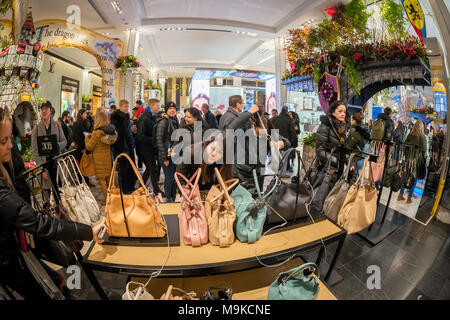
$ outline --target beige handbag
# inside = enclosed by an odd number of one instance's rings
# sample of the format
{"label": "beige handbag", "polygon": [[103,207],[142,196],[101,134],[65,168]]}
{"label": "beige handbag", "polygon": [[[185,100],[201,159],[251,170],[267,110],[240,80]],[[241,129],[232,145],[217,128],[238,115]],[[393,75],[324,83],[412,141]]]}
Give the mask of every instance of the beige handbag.
{"label": "beige handbag", "polygon": [[[366,158],[360,174],[355,184],[351,186],[347,194],[343,205],[338,215],[338,219],[337,223],[346,230],[348,234],[351,234],[359,232],[367,228],[374,222],[377,209],[377,191],[374,185],[373,178],[372,168],[369,164],[369,158]],[[369,184],[364,185],[364,178],[367,167],[369,167]]]}
{"label": "beige handbag", "polygon": [[239,179],[232,179],[224,183],[219,171],[216,167],[215,169],[215,173],[220,185],[213,186],[208,194],[205,205],[205,211],[208,222],[209,232],[209,240],[214,245],[218,245],[221,247],[226,247],[232,244],[235,238],[233,227],[236,217],[236,211],[233,199],[228,192],[239,183]]}
{"label": "beige handbag", "polygon": [[[108,230],[108,236],[113,237],[152,238],[163,238],[167,232],[167,227],[155,202],[154,198],[150,197],[147,189],[134,163],[127,154],[120,154],[115,160],[112,170],[108,188],[105,212],[106,212],[106,223]],[[118,161],[121,157],[127,158],[142,186],[131,194],[127,195],[122,193],[120,189],[115,187],[115,172]]]}
{"label": "beige handbag", "polygon": [[[174,285],[169,285],[169,286],[165,293],[161,296],[160,300],[199,300],[195,292],[187,292],[181,289],[174,287],[172,286]],[[175,296],[173,295],[173,291],[177,291],[183,294],[182,296]]]}

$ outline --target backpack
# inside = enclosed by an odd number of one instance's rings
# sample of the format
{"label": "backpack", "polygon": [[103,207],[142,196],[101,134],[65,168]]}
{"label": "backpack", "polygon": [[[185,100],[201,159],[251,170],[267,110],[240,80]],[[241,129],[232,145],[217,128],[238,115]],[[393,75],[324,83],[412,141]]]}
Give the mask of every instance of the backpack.
{"label": "backpack", "polygon": [[383,141],[384,140],[385,132],[385,121],[381,119],[378,119],[373,123],[371,135],[371,140]]}

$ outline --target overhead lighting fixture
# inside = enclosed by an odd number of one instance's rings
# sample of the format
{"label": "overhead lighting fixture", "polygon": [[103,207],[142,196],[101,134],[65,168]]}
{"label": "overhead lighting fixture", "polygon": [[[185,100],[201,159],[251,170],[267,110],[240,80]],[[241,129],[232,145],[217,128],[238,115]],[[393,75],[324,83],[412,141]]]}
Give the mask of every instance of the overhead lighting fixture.
{"label": "overhead lighting fixture", "polygon": [[258,34],[249,32],[242,31],[238,31],[240,30],[236,31],[237,34],[240,34],[252,36],[256,36]]}
{"label": "overhead lighting fixture", "polygon": [[112,34],[110,32],[106,32],[102,34],[108,36]]}
{"label": "overhead lighting fixture", "polygon": [[266,58],[265,58],[256,64],[258,65],[263,63],[274,57],[275,55],[274,54],[270,56]]}
{"label": "overhead lighting fixture", "polygon": [[110,2],[112,3],[111,4],[114,9],[118,15],[124,15],[125,13],[122,9],[120,4],[119,1],[115,0]]}

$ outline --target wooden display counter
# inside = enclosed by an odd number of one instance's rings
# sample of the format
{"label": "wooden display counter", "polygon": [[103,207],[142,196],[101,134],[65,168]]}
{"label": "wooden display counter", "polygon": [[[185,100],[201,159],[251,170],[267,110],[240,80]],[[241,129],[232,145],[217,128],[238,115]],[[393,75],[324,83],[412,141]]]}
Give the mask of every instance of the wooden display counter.
{"label": "wooden display counter", "polygon": [[[346,235],[345,231],[330,221],[326,219],[313,224],[294,226],[275,233],[268,234],[254,244],[242,243],[237,239],[230,247],[220,248],[209,243],[200,247],[195,247],[188,246],[181,242],[179,246],[169,247],[165,246],[157,247],[106,245],[101,245],[93,242],[89,250],[83,259],[83,267],[95,288],[102,298],[106,297],[98,284],[91,270],[96,270],[115,273],[127,274],[131,276],[146,276],[160,269],[167,259],[160,277],[195,277],[208,276],[239,271],[261,267],[256,257],[256,253],[260,260],[269,265],[277,264],[289,257],[298,257],[300,253],[321,247],[316,263],[319,266],[323,256],[323,243],[327,245],[333,242],[340,241],[329,269],[323,280],[327,281],[335,265]],[[163,214],[173,214],[177,215],[180,211],[180,203],[162,204],[160,208]]]}

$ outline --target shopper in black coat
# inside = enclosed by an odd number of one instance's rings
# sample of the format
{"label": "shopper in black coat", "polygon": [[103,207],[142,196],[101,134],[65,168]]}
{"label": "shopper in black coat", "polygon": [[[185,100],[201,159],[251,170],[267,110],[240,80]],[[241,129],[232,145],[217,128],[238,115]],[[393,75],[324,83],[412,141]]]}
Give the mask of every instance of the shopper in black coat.
{"label": "shopper in black coat", "polygon": [[158,150],[154,141],[156,141],[156,125],[160,108],[160,101],[156,99],[150,99],[148,103],[149,106],[145,109],[146,111],[139,116],[138,123],[137,143],[140,147],[146,169],[143,175],[145,184],[150,176],[154,194],[162,193],[158,184],[159,176],[160,172],[157,172]]}
{"label": "shopper in black coat", "polygon": [[216,129],[218,128],[218,124],[216,118],[212,112],[210,111],[209,106],[208,104],[203,104],[202,107],[202,111],[204,115],[204,119],[208,125],[209,128],[212,129]]}
{"label": "shopper in black coat", "polygon": [[86,109],[80,109],[77,114],[77,119],[73,126],[72,130],[73,138],[76,146],[76,150],[74,154],[75,158],[79,161],[81,161],[82,155],[85,150],[85,132],[90,133],[87,123],[87,114]]}
{"label": "shopper in black coat", "polygon": [[289,116],[287,107],[283,106],[280,114],[277,116],[271,119],[274,128],[279,130],[279,134],[283,137],[289,140],[291,147],[296,148],[298,145],[298,140],[293,119]]}
{"label": "shopper in black coat", "polygon": [[52,218],[36,211],[22,198],[16,192],[13,182],[14,170],[8,171],[3,164],[5,163],[9,169],[13,168],[11,154],[12,145],[11,134],[11,118],[0,108],[0,141],[4,141],[0,146],[0,285],[7,285],[26,299],[42,300],[49,298],[29,271],[20,253],[15,234],[20,229],[40,238],[56,240],[80,240],[89,241],[93,239],[99,243],[104,242],[96,237],[101,228],[106,228],[103,222],[93,229],[87,225]]}
{"label": "shopper in black coat", "polygon": [[[347,116],[347,109],[346,104],[342,101],[337,101],[332,103],[326,115],[322,115],[320,118],[321,123],[317,131],[316,138],[316,153],[320,164],[323,165],[327,162],[331,155],[331,150],[334,148],[338,148],[343,146],[345,141],[348,125],[346,122]],[[331,159],[331,166],[334,168],[338,168],[338,157],[336,152]]]}
{"label": "shopper in black coat", "polygon": [[172,102],[167,102],[165,105],[165,111],[157,121],[156,134],[156,146],[158,150],[159,160],[164,172],[165,177],[164,184],[164,193],[168,202],[174,202],[175,198],[176,186],[174,182],[175,166],[171,159],[170,153],[173,145],[173,141],[171,141],[171,136],[174,130],[178,129],[179,125],[176,116],[176,104]]}
{"label": "shopper in black coat", "polygon": [[[111,123],[115,128],[118,134],[117,141],[112,146],[113,157],[115,158],[122,153],[126,154],[135,162],[132,138],[130,116],[128,112],[129,104],[128,100],[121,100],[119,103],[119,109],[112,114],[110,118]],[[128,160],[122,157],[119,161],[119,167],[120,179],[122,183],[123,192],[127,194],[133,192],[137,177],[136,176]]]}
{"label": "shopper in black coat", "polygon": [[388,141],[392,140],[392,136],[394,129],[394,123],[391,117],[392,117],[392,109],[388,107],[386,107],[383,112],[378,115],[377,119],[381,119],[383,120],[385,125],[385,129],[384,140],[388,140]]}

